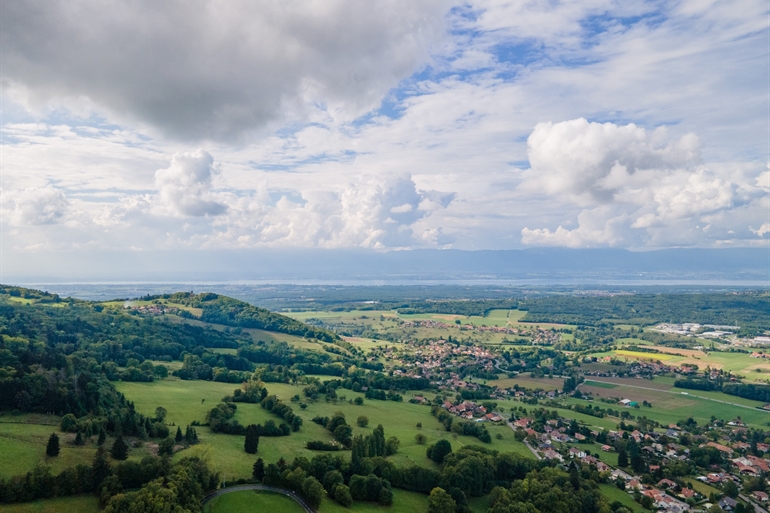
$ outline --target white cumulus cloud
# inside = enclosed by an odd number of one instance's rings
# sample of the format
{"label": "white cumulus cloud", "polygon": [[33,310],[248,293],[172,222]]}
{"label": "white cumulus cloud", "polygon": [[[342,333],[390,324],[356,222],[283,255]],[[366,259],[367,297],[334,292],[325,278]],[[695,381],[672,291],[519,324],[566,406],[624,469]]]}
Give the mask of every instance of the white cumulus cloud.
{"label": "white cumulus cloud", "polygon": [[213,157],[207,152],[203,150],[191,153],[178,153],[174,155],[168,168],[158,170],[155,175],[156,185],[159,191],[159,199],[161,204],[177,215],[190,216],[215,216],[221,214],[227,210],[226,205],[213,200],[211,190],[212,175],[215,171],[213,165]]}
{"label": "white cumulus cloud", "polygon": [[13,225],[20,226],[57,224],[63,221],[67,214],[70,204],[63,192],[50,186],[39,188],[31,188],[5,193],[3,200],[5,213]]}
{"label": "white cumulus cloud", "polygon": [[[553,203],[583,209],[576,218],[578,227],[526,227],[521,230],[522,242],[529,245],[600,246],[636,247],[674,245],[709,245],[712,237],[735,239],[737,220],[760,210],[764,195],[758,183],[759,169],[744,166],[708,165],[701,163],[698,137],[688,134],[669,142],[666,130],[661,128],[650,131],[632,124],[623,126],[610,123],[590,123],[583,118],[559,123],[539,123],[528,139],[528,153],[531,167],[520,187],[521,191],[542,195]],[[750,239],[751,227],[743,225],[739,235]]]}

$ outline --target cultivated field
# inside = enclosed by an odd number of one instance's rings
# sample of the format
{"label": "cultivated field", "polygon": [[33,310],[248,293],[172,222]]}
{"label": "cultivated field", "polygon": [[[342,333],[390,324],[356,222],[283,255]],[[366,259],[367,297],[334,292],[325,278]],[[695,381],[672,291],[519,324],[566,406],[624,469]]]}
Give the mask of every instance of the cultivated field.
{"label": "cultivated field", "polygon": [[564,381],[562,378],[549,378],[545,377],[541,378],[536,378],[530,377],[528,373],[524,373],[513,378],[505,378],[488,381],[487,384],[491,386],[496,386],[502,388],[512,388],[515,384],[530,390],[542,389],[547,391],[554,390],[562,390]]}
{"label": "cultivated field", "polygon": [[[752,358],[748,353],[734,352],[704,351],[689,349],[672,348],[663,346],[649,345],[644,345],[645,348],[653,349],[660,352],[652,353],[621,349],[599,353],[591,354],[596,357],[614,356],[627,361],[637,360],[648,361],[659,361],[663,364],[677,366],[684,364],[696,365],[701,371],[707,368],[729,371],[741,375],[749,382],[761,382],[770,381],[770,358]],[[625,339],[636,341],[641,346],[636,339]]]}
{"label": "cultivated field", "polygon": [[[626,399],[638,402],[640,406],[644,400],[652,404],[652,408],[642,406],[640,409],[628,409],[633,416],[645,416],[666,425],[691,416],[700,423],[707,423],[713,414],[728,421],[740,417],[744,422],[760,427],[765,427],[770,420],[770,413],[757,408],[763,403],[725,394],[720,392],[713,392],[681,389],[673,387],[673,379],[661,377],[650,380],[634,378],[595,378],[587,377],[585,382],[579,386],[583,393],[590,393],[595,397]],[[620,406],[592,401],[603,408],[624,409]],[[571,398],[565,400],[571,403],[586,404],[586,400]]]}

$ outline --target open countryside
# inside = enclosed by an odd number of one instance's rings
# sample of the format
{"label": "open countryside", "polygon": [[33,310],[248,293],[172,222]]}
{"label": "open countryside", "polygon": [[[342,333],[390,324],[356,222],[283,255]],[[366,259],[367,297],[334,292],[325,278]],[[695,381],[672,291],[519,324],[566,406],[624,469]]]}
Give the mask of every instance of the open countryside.
{"label": "open countryside", "polygon": [[[531,472],[538,472],[553,490],[578,485],[609,511],[704,511],[737,497],[734,508],[762,506],[763,453],[770,453],[770,401],[762,371],[765,348],[751,343],[757,332],[734,330],[722,338],[702,337],[709,327],[688,335],[660,333],[658,323],[575,323],[530,321],[531,311],[520,308],[490,308],[485,302],[432,305],[439,313],[392,309],[289,311],[287,318],[217,294],[176,294],[126,301],[90,302],[53,297],[40,292],[10,288],[4,319],[17,319],[6,327],[1,354],[6,369],[34,357],[35,341],[50,335],[10,330],[22,320],[45,323],[54,314],[61,332],[83,339],[65,358],[81,373],[67,411],[45,412],[46,394],[26,396],[19,388],[8,388],[0,420],[0,497],[19,511],[37,511],[90,497],[96,468],[111,469],[99,487],[102,505],[149,499],[142,495],[183,475],[195,475],[200,489],[226,491],[232,486],[266,486],[288,495],[236,488],[206,501],[204,511],[222,513],[252,509],[335,511],[427,511],[443,501],[476,513],[504,504],[511,496],[492,491],[495,486],[515,486]],[[88,411],[88,379],[101,392],[100,409]],[[35,377],[6,372],[6,388]],[[153,333],[137,346],[132,335]],[[758,319],[759,331],[770,328],[766,319]],[[749,297],[767,305],[767,295]],[[37,493],[34,483],[50,483]],[[28,304],[9,299],[25,295]],[[589,307],[598,299],[580,298]],[[103,335],[115,341],[103,346]]]}

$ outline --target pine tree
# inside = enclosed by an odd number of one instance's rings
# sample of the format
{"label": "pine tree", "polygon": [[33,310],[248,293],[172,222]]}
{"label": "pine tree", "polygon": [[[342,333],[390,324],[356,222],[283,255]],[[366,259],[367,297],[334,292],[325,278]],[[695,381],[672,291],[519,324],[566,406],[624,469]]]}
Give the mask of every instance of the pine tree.
{"label": "pine tree", "polygon": [[122,435],[118,435],[111,449],[110,453],[113,459],[119,460],[123,460],[127,459],[128,453],[128,446],[123,439]]}
{"label": "pine tree", "polygon": [[75,438],[74,443],[79,446],[84,444],[84,442],[82,434],[80,431],[78,431]]}
{"label": "pine tree", "polygon": [[197,433],[193,427],[187,426],[185,432],[184,439],[187,444],[190,445],[198,443]]}
{"label": "pine tree", "polygon": [[94,490],[100,490],[102,482],[105,478],[112,474],[112,470],[106,456],[106,452],[104,447],[99,447],[95,455],[92,467],[92,474]]}
{"label": "pine tree", "polygon": [[247,453],[251,454],[255,454],[258,450],[259,438],[256,425],[252,424],[247,427],[246,431],[244,448]]}
{"label": "pine tree", "polygon": [[625,449],[621,449],[618,453],[618,466],[623,467],[627,467],[628,465],[628,457],[627,453]]}
{"label": "pine tree", "polygon": [[384,427],[380,424],[373,430],[374,444],[374,450],[371,456],[385,456],[386,452],[385,447],[386,441],[385,443]]}
{"label": "pine tree", "polygon": [[178,426],[175,438],[175,440],[177,443],[181,443],[184,439],[181,429],[181,426]]}
{"label": "pine tree", "polygon": [[49,438],[46,449],[46,455],[50,457],[55,457],[59,455],[60,449],[59,437],[54,433],[52,433]]}
{"label": "pine tree", "polygon": [[264,477],[265,473],[265,467],[264,462],[262,458],[258,458],[253,466],[253,470],[252,475],[257,481],[261,482]]}
{"label": "pine tree", "polygon": [[103,427],[101,427],[99,431],[99,433],[97,443],[98,446],[101,446],[105,443],[106,439],[106,433]]}

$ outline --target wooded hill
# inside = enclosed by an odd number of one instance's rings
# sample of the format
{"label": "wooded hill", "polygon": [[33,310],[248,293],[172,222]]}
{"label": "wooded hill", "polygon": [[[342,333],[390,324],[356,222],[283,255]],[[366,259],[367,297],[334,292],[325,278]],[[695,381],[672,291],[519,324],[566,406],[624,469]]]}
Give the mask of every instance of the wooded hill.
{"label": "wooded hill", "polygon": [[206,293],[196,294],[184,292],[177,293],[142,297],[143,300],[163,299],[170,302],[201,309],[202,313],[199,319],[204,322],[235,327],[259,329],[330,342],[340,340],[339,336],[329,331],[320,328],[312,327],[294,319],[257,307],[245,302],[225,296],[212,293]]}

